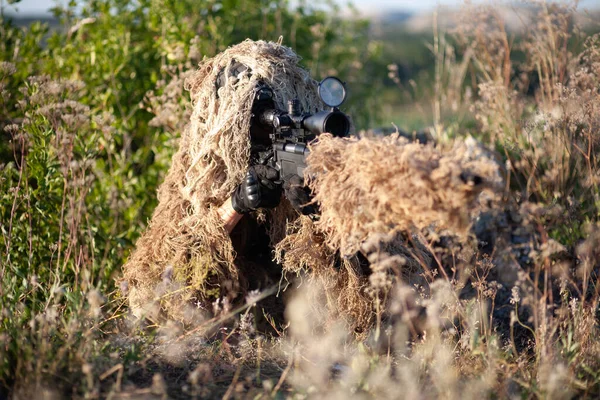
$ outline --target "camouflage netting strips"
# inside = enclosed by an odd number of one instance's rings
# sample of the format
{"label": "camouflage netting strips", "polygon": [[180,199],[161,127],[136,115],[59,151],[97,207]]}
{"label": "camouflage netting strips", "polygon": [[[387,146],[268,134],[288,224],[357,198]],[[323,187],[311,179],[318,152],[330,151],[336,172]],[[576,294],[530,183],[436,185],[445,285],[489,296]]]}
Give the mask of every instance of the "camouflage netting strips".
{"label": "camouflage netting strips", "polygon": [[[191,324],[199,322],[217,298],[243,302],[249,276],[257,271],[244,265],[244,260],[237,255],[216,211],[229,197],[246,172],[250,156],[249,131],[254,90],[258,82],[265,82],[273,89],[277,106],[284,109],[288,100],[298,98],[306,111],[322,107],[317,94],[317,84],[298,63],[300,58],[290,49],[277,43],[247,40],[204,62],[185,84],[191,95],[193,110],[190,122],[183,133],[171,167],[158,192],[159,203],[145,232],[139,240],[124,269],[131,309],[136,316],[158,321],[168,318]],[[437,221],[447,228],[464,229],[468,223],[464,211],[476,196],[481,185],[474,186],[460,177],[472,177],[478,168],[484,168],[476,175],[492,181],[496,180],[489,158],[471,154],[466,145],[445,156],[433,147],[406,143],[397,138],[345,140],[323,136],[310,157],[311,168],[316,177],[311,185],[321,206],[322,216],[318,223],[296,213],[285,199],[276,209],[249,217],[268,221],[270,238],[277,260],[288,275],[302,273],[303,279],[313,281],[328,289],[326,299],[332,315],[345,316],[351,328],[362,330],[370,325],[373,317],[372,302],[364,290],[369,282],[356,256],[338,257],[337,251],[349,256],[370,233],[388,232],[394,225],[407,230]],[[397,254],[414,254],[418,249],[407,250],[403,242],[397,240],[387,248],[395,248]],[[249,67],[244,72],[230,67],[237,62]],[[220,75],[225,77],[217,88],[216,83]],[[418,268],[418,262],[405,265]]]}
{"label": "camouflage netting strips", "polygon": [[385,137],[337,138],[323,134],[312,148],[308,158],[310,185],[321,208],[321,216],[316,228],[327,233],[326,241],[329,246],[340,250],[343,255],[353,254],[370,235],[398,230],[407,232],[432,228],[438,231],[445,230],[462,237],[467,236],[477,197],[484,188],[496,192],[502,190],[502,181],[497,163],[491,158],[488,152],[471,138],[464,141],[457,140],[450,148],[444,149],[431,143],[422,145],[395,134]]}

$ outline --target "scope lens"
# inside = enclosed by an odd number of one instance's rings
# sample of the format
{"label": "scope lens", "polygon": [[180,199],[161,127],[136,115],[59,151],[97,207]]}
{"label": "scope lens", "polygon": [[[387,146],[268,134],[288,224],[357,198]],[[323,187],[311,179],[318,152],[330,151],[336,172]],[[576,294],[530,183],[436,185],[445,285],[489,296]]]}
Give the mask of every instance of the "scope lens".
{"label": "scope lens", "polygon": [[337,137],[347,136],[350,128],[349,121],[343,113],[335,112],[328,115],[325,122],[324,127],[324,132],[328,132]]}
{"label": "scope lens", "polygon": [[346,90],[343,83],[339,79],[335,77],[327,77],[320,82],[318,89],[319,94],[321,98],[325,104],[331,107],[339,107],[344,101],[346,97]]}

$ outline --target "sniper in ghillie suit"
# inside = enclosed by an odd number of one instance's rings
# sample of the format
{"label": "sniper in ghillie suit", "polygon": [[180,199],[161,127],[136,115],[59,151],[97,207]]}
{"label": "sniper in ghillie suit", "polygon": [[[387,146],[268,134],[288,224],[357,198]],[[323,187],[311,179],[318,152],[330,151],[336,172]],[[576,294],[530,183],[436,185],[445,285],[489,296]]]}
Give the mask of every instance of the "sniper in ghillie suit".
{"label": "sniper in ghillie suit", "polygon": [[502,187],[499,167],[490,154],[471,139],[456,142],[451,149],[432,143],[418,144],[397,134],[384,137],[352,134],[352,118],[339,110],[347,94],[342,80],[330,76],[318,84],[303,67],[293,50],[278,43],[247,40],[202,63],[186,82],[194,108],[168,173],[158,192],[159,203],[145,233],[141,236],[124,269],[130,307],[134,316],[158,323],[170,319],[191,328],[211,315],[216,306],[243,304],[249,295],[261,292],[266,298],[259,303],[264,313],[283,325],[283,299],[295,286],[312,285],[324,288],[325,294],[313,297],[313,303],[342,319],[344,324],[359,337],[368,333],[385,308],[393,288],[422,282],[424,274],[432,274],[434,253],[428,243],[433,235],[443,236],[445,240],[466,241],[473,213],[481,206],[478,195],[484,190],[491,196]]}

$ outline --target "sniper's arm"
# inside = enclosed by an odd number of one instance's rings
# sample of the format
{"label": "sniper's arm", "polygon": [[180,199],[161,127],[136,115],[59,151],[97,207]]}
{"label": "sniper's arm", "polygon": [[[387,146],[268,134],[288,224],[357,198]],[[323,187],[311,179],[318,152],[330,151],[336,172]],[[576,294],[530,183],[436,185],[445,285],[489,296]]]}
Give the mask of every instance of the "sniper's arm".
{"label": "sniper's arm", "polygon": [[240,220],[242,218],[243,214],[238,213],[233,207],[231,198],[229,198],[218,210],[219,215],[223,222],[225,230],[229,233],[231,232]]}

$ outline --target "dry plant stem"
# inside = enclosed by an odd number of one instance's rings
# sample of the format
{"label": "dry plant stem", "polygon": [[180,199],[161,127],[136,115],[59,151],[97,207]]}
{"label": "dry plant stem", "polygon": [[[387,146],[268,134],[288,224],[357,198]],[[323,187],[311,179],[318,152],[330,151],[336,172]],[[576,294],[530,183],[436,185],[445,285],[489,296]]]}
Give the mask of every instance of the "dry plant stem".
{"label": "dry plant stem", "polygon": [[257,339],[257,346],[256,367],[256,380],[259,384],[261,381],[261,368],[262,348],[262,337],[259,336]]}
{"label": "dry plant stem", "polygon": [[114,373],[117,372],[117,380],[115,384],[115,390],[118,392],[122,391],[121,390],[121,386],[123,371],[124,369],[123,364],[120,363],[112,367],[99,376],[98,380],[102,381],[104,380]]}
{"label": "dry plant stem", "polygon": [[230,398],[236,385],[240,375],[242,366],[242,363],[240,363],[237,368],[231,383],[230,384],[226,392],[223,397],[223,400],[226,400]]}
{"label": "dry plant stem", "polygon": [[295,350],[290,351],[290,355],[287,366],[285,368],[277,383],[273,389],[270,395],[274,398],[277,394],[281,387],[285,381],[289,372],[294,364],[295,354]]}

